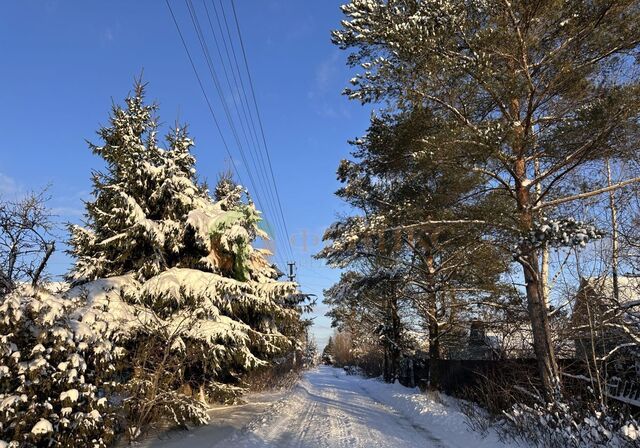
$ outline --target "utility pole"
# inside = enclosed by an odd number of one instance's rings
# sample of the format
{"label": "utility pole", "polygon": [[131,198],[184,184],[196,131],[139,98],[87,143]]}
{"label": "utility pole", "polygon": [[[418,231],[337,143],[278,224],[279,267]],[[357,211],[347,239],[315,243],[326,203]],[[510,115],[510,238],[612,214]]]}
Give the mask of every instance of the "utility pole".
{"label": "utility pole", "polygon": [[294,282],[296,276],[294,272],[295,264],[295,262],[289,262],[288,261],[289,271],[288,277],[290,282]]}

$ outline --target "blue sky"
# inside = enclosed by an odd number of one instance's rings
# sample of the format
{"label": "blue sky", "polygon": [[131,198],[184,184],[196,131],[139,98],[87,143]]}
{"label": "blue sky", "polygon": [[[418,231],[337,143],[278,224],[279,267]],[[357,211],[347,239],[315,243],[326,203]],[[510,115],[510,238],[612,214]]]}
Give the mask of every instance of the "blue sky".
{"label": "blue sky", "polygon": [[[102,167],[99,159],[91,154],[84,140],[98,141],[95,132],[100,124],[105,124],[112,101],[121,102],[131,87],[133,78],[143,70],[148,86],[148,98],[158,100],[163,123],[187,122],[196,143],[195,151],[199,175],[212,181],[230,164],[164,1],[6,1],[0,21],[0,48],[3,60],[0,75],[0,194],[9,197],[50,185],[51,205],[61,221],[78,221],[83,211],[82,200],[90,197],[90,171]],[[330,32],[341,20],[340,1],[235,1],[278,187],[298,268],[298,279],[305,290],[319,296],[339,275],[311,257],[320,249],[322,231],[346,208],[333,194],[338,185],[334,175],[340,159],[349,155],[346,141],[360,135],[367,127],[369,111],[339,94],[352,74],[344,64],[346,55],[330,43]],[[217,98],[183,0],[170,0],[211,99]],[[321,347],[331,331],[322,306],[317,307],[314,331]],[[214,103],[234,160],[241,172],[245,169],[218,102]],[[50,267],[54,274],[64,273],[70,260],[60,252],[52,260]],[[202,0],[193,0],[202,21]]]}

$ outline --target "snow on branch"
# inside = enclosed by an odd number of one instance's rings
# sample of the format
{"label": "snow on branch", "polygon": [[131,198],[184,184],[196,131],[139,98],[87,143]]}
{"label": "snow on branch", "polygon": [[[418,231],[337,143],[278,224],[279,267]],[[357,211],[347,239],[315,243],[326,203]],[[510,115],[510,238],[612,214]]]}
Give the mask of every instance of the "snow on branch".
{"label": "snow on branch", "polygon": [[531,209],[535,211],[545,208],[554,207],[561,204],[591,197],[611,191],[616,190],[631,184],[640,182],[640,177],[636,177],[606,187],[579,194],[561,198],[538,204]]}
{"label": "snow on branch", "polygon": [[585,247],[589,241],[602,238],[604,233],[592,225],[570,218],[566,218],[553,220],[543,217],[539,222],[535,223],[533,227],[525,236],[521,237],[514,249],[514,256],[519,257],[527,251],[531,249],[536,249],[546,245],[552,247]]}

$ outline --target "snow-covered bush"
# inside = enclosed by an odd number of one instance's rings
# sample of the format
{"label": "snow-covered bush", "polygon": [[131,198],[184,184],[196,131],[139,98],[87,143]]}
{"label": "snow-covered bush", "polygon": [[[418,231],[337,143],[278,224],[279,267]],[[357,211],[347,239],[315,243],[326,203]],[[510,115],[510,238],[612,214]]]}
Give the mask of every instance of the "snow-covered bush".
{"label": "snow-covered bush", "polygon": [[298,382],[304,369],[308,367],[305,363],[302,353],[291,352],[284,356],[273,360],[267,365],[255,369],[243,378],[243,382],[251,392],[261,392],[267,390],[281,390],[293,388]]}
{"label": "snow-covered bush", "polygon": [[628,416],[614,413],[612,409],[601,406],[595,409],[576,402],[554,402],[544,406],[536,404],[530,406],[522,404],[517,404],[504,414],[506,418],[499,427],[499,431],[504,438],[516,440],[522,440],[540,447],[576,448],[601,446],[614,447],[640,446],[640,429],[638,422]]}
{"label": "snow-covered bush", "polygon": [[[136,354],[133,358],[134,362],[135,376],[126,382],[124,389],[126,396],[123,402],[126,417],[127,435],[128,439],[133,441],[139,438],[149,426],[157,422],[169,421],[173,425],[185,427],[189,424],[198,425],[207,423],[209,419],[206,403],[195,398],[185,390],[179,388],[184,357],[170,354],[172,348],[164,346],[149,338],[146,344],[138,344]],[[145,351],[146,356],[141,356],[141,350]]]}
{"label": "snow-covered bush", "polygon": [[350,366],[344,366],[343,368],[347,375],[365,376],[365,372],[360,367],[356,366],[348,365]]}
{"label": "snow-covered bush", "polygon": [[74,300],[67,300],[43,290],[22,287],[3,297],[0,303],[0,440],[12,446],[29,446],[104,447],[112,443],[117,425],[117,418],[110,404],[114,366],[122,352],[118,347],[78,319],[77,314],[80,303]]}

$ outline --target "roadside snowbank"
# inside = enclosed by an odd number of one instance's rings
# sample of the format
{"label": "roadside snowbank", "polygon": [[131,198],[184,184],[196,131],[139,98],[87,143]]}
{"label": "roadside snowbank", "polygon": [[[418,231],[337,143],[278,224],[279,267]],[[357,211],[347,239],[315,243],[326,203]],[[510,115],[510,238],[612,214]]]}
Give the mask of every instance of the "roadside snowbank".
{"label": "roadside snowbank", "polygon": [[[471,446],[475,448],[492,448],[524,446],[501,442],[495,431],[490,430],[484,435],[470,429],[466,421],[466,416],[460,411],[458,400],[443,394],[433,393],[423,393],[417,388],[408,388],[398,384],[389,384],[376,379],[367,379],[354,375],[350,381],[356,382],[364,391],[374,399],[400,413],[414,425],[429,431],[434,436],[441,440],[448,447],[454,447],[467,448]],[[343,370],[335,369],[336,375],[341,376],[347,376]]]}
{"label": "roadside snowbank", "polygon": [[[210,422],[206,425],[189,430],[171,429],[148,435],[145,439],[137,444],[137,448],[178,448],[182,447],[199,448],[210,448],[216,446],[223,446],[228,441],[252,425],[257,425],[260,417],[282,407],[285,399],[291,392],[287,390],[276,390],[251,394],[243,397],[244,404],[230,405],[218,405],[209,409]],[[123,442],[120,447],[124,448],[126,446]]]}

